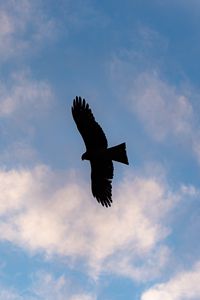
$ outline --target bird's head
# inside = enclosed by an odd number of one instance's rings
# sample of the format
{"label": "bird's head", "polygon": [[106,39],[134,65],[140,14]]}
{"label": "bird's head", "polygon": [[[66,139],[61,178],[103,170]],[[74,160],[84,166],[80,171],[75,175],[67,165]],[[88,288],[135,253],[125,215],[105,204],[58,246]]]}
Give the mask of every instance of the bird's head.
{"label": "bird's head", "polygon": [[86,151],[81,157],[82,160],[88,160],[89,159],[88,154]]}

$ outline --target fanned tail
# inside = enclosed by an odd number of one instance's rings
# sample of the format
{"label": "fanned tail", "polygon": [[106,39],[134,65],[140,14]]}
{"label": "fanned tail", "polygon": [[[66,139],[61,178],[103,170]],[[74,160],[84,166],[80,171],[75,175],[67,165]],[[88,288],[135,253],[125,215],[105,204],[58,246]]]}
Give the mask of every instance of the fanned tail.
{"label": "fanned tail", "polygon": [[129,165],[128,159],[126,151],[126,145],[127,144],[123,143],[121,144],[120,144],[116,146],[108,148],[107,151],[109,158],[112,160],[123,163]]}

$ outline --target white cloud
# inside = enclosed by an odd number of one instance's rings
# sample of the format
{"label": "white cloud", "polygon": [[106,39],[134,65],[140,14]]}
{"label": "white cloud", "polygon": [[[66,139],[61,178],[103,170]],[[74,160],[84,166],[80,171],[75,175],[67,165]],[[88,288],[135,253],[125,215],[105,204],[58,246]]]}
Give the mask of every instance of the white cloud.
{"label": "white cloud", "polygon": [[157,284],[142,294],[144,295],[141,296],[141,300],[198,300],[200,297],[200,284],[199,286],[200,278],[200,262],[197,262],[195,266],[190,270],[180,272],[172,278],[167,282],[159,284]]}
{"label": "white cloud", "polygon": [[1,2],[0,7],[0,40],[1,38],[0,50],[1,60],[14,56],[25,50],[29,50],[38,46],[38,44],[44,43],[44,40],[54,37],[55,27],[55,22],[51,19],[46,16],[40,7],[40,1],[18,0],[20,1],[10,0],[7,1]]}
{"label": "white cloud", "polygon": [[[0,236],[2,240],[7,240],[32,252],[43,251],[49,258],[55,254],[67,257],[72,263],[83,259],[94,277],[103,271],[116,273],[139,280],[144,280],[151,276],[155,277],[168,259],[169,251],[162,242],[169,232],[163,221],[166,215],[176,202],[178,196],[170,192],[166,184],[155,178],[129,177],[124,179],[123,183],[114,187],[114,203],[110,209],[102,208],[91,196],[89,186],[77,180],[77,174],[55,174],[44,166],[39,166],[31,170],[19,170],[1,171],[1,209]],[[61,186],[59,182],[63,181],[63,175],[66,183]],[[148,269],[148,276],[144,275]]]}

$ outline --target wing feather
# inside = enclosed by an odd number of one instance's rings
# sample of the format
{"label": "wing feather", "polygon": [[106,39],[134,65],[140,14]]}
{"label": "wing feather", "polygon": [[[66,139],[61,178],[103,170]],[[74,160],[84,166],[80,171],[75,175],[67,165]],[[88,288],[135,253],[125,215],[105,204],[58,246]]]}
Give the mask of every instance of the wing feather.
{"label": "wing feather", "polygon": [[108,146],[106,137],[102,129],[98,123],[96,122],[88,103],[87,104],[85,100],[80,97],[76,97],[73,101],[72,112],[73,117],[79,131],[85,143],[86,147],[87,150],[103,148],[107,148],[107,146]]}
{"label": "wing feather", "polygon": [[92,160],[91,163],[91,183],[93,196],[97,199],[98,202],[107,207],[111,206],[112,200],[112,184],[111,186],[112,181],[114,168],[113,169],[113,164],[111,160]]}

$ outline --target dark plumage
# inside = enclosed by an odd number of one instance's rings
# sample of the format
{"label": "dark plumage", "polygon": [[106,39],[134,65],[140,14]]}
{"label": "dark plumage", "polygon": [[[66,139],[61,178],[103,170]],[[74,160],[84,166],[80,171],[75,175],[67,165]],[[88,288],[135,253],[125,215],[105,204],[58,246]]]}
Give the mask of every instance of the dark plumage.
{"label": "dark plumage", "polygon": [[120,162],[128,165],[128,159],[126,153],[126,147],[125,143],[123,143],[114,147],[108,148],[108,145],[106,137],[100,125],[96,122],[88,103],[80,97],[76,97],[73,101],[72,112],[73,117],[79,131],[85,143],[86,148],[86,152],[82,156],[82,160],[86,159],[90,161],[91,167],[91,186],[93,195],[103,206],[105,205],[106,207],[111,206],[112,198],[112,188],[111,184],[113,177],[113,169],[114,171],[112,160]]}

